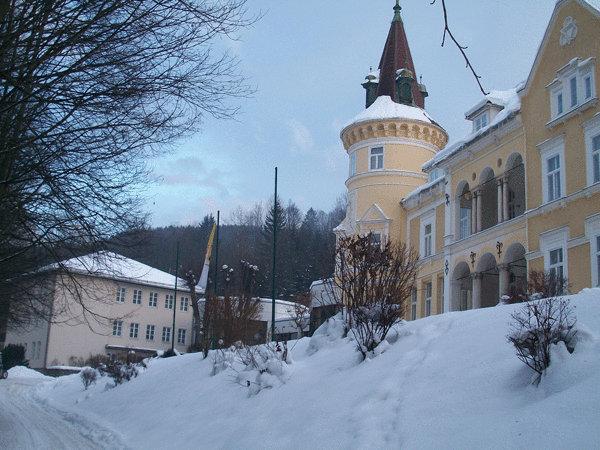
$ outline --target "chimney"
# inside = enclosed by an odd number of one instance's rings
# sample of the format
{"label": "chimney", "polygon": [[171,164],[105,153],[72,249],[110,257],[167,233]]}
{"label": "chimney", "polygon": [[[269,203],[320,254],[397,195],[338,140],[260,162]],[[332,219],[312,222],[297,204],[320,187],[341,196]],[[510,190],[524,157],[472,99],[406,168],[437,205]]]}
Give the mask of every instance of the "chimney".
{"label": "chimney", "polygon": [[368,108],[374,103],[378,96],[377,93],[379,82],[378,74],[372,71],[372,67],[370,73],[366,76],[365,81],[362,85],[366,92],[366,108]]}

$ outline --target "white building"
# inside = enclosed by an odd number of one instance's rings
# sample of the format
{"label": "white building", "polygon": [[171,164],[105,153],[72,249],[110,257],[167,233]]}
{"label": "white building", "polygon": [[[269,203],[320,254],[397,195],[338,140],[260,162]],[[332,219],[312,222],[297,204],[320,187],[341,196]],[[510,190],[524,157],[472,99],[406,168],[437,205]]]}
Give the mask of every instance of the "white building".
{"label": "white building", "polygon": [[[116,355],[131,352],[149,356],[157,351],[170,349],[174,338],[176,350],[184,352],[191,343],[193,316],[189,293],[182,278],[178,280],[178,292],[175,300],[175,277],[169,274],[133,260],[113,253],[96,253],[64,261],[61,265],[48,267],[46,279],[53,288],[48,291],[52,320],[38,323],[26,330],[8,329],[5,344],[23,344],[26,348],[26,356],[31,368],[46,368],[59,365],[70,365],[96,354]],[[175,308],[176,323],[173,330],[173,313]]]}

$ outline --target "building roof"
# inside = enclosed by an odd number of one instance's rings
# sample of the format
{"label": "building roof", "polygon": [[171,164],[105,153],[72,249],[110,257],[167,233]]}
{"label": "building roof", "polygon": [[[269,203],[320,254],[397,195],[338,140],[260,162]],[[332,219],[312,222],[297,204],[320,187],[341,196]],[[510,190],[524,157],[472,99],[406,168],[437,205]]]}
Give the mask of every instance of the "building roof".
{"label": "building roof", "polygon": [[[175,288],[175,276],[134,260],[112,252],[97,252],[69,259],[51,265],[44,268],[46,270],[61,269],[75,273],[106,278],[138,284],[143,284],[166,288]],[[187,290],[184,279],[178,278],[178,288],[185,291]]]}
{"label": "building roof", "polygon": [[441,151],[437,153],[435,157],[423,165],[423,170],[427,171],[442,162],[446,160],[491,131],[499,127],[508,119],[513,118],[520,110],[521,104],[517,91],[521,90],[522,82],[514,88],[506,91],[492,91],[484,98],[484,102],[488,101],[487,97],[492,96],[496,105],[504,107],[492,120],[488,125],[475,132],[471,133],[464,138],[448,146]]}
{"label": "building roof", "polygon": [[[400,13],[401,8],[397,2],[394,8],[395,14],[388,35],[379,65],[379,83],[377,92],[377,96],[388,96],[393,99],[397,98],[396,93],[396,74],[399,69],[406,68],[412,72],[415,80],[418,80],[403,23]],[[424,97],[420,90],[419,84],[415,82],[412,87],[412,94],[415,105],[420,108],[424,108]]]}

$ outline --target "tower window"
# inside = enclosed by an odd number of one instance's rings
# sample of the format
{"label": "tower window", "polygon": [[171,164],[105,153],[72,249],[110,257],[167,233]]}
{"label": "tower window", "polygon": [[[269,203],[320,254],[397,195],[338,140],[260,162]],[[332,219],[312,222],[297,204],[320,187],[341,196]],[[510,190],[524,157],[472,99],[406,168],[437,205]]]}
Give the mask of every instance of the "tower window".
{"label": "tower window", "polygon": [[350,154],[349,161],[349,176],[351,177],[355,175],[356,173],[356,152],[354,152]]}
{"label": "tower window", "polygon": [[383,169],[384,157],[384,147],[377,147],[370,150],[370,170],[379,170]]}

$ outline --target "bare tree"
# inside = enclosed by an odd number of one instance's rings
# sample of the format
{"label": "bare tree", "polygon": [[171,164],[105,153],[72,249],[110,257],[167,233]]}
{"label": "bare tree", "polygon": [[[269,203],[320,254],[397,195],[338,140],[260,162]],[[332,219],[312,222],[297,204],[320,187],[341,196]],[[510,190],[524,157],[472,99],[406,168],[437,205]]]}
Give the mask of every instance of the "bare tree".
{"label": "bare tree", "polygon": [[146,161],[163,152],[177,139],[197,130],[203,116],[232,117],[237,109],[227,99],[244,97],[250,93],[233,57],[215,51],[213,43],[220,37],[234,36],[236,31],[251,24],[254,19],[248,17],[244,0],[13,0],[3,2],[0,11],[0,282],[0,309],[12,324],[27,324],[34,316],[47,318],[48,306],[7,308],[8,302],[19,303],[29,294],[14,281],[43,261],[58,263],[62,258],[102,249],[114,236],[144,223],[139,194],[145,183],[151,178]]}
{"label": "bare tree", "polygon": [[294,296],[294,305],[292,313],[292,320],[295,326],[298,331],[298,338],[303,338],[303,330],[307,323],[307,315],[310,311],[311,301],[310,293],[305,293]]}
{"label": "bare tree", "polygon": [[211,293],[206,295],[202,320],[202,349],[206,357],[210,348],[221,347],[227,347],[238,341],[246,343],[254,340],[254,335],[260,331],[258,321],[262,306],[259,297],[255,296],[256,286],[256,277],[257,267],[241,260],[239,273],[235,273],[227,266],[223,266],[222,270],[223,274],[222,278],[225,282],[224,296],[220,297]]}
{"label": "bare tree", "polygon": [[336,299],[335,303],[343,305],[347,311],[346,318],[348,327],[357,343],[357,348],[365,359],[385,338],[390,329],[402,319],[415,282],[418,268],[418,254],[405,244],[388,242],[383,245],[373,242],[373,234],[340,238],[337,246],[336,269],[328,290],[331,297]]}

